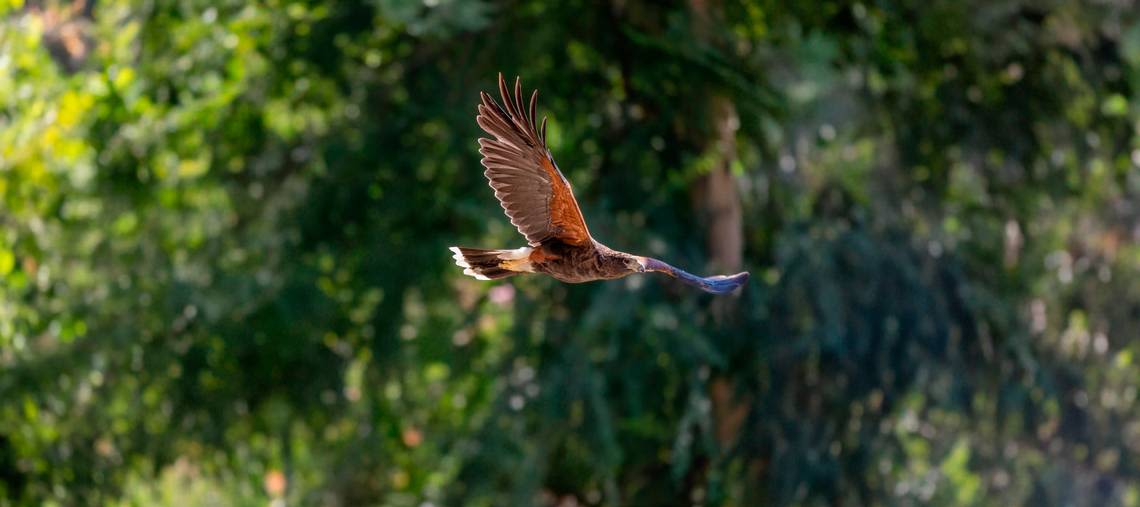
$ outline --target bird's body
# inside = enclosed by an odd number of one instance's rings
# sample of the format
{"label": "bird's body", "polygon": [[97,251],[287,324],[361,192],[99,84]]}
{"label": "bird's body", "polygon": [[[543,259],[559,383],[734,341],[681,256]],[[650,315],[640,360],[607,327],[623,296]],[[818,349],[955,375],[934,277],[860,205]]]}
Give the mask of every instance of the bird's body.
{"label": "bird's body", "polygon": [[[488,278],[497,278],[517,273],[543,273],[565,283],[580,283],[592,281],[617,279],[638,272],[636,256],[613,250],[597,242],[587,247],[570,245],[555,239],[535,247],[524,247],[512,250],[486,250],[456,247],[452,248],[457,262],[462,262],[461,266],[469,269]],[[503,273],[493,272],[495,268],[501,269]],[[486,272],[478,273],[480,266]]]}
{"label": "bird's body", "polygon": [[516,80],[513,100],[500,74],[499,86],[504,105],[500,105],[485,93],[481,94],[482,102],[478,108],[477,123],[495,139],[478,139],[486,177],[510,220],[528,240],[529,246],[508,250],[493,250],[452,247],[456,264],[465,269],[464,273],[483,280],[503,278],[521,273],[543,273],[563,282],[574,283],[621,278],[636,273],[661,272],[709,292],[721,294],[730,292],[747,282],[748,272],[730,276],[698,277],[658,260],[613,250],[596,241],[590,234],[569,183],[557,167],[545,143],[545,118],[540,126],[535,124],[536,91],[532,94],[528,110],[524,112],[520,82]]}
{"label": "bird's body", "polygon": [[566,244],[556,240],[541,245],[538,256],[540,262],[534,263],[535,271],[543,273],[563,282],[572,283],[579,283],[596,280],[608,280],[621,278],[636,272],[630,270],[631,263],[636,264],[635,256],[613,250],[595,241],[591,246],[585,248]]}

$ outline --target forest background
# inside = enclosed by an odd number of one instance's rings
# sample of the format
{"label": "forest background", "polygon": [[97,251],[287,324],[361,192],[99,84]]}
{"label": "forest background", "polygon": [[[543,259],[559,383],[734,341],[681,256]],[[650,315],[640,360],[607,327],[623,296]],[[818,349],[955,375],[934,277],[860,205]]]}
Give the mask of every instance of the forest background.
{"label": "forest background", "polygon": [[[1140,111],[1140,9],[1127,0],[517,1],[146,0],[0,1],[0,505],[1016,505],[1140,505]],[[447,246],[521,247],[481,174],[474,117],[479,91],[494,91],[499,71],[538,90],[554,156],[572,183],[595,237],[615,248],[652,255],[703,273],[750,269],[751,283],[735,296],[716,298],[657,276],[571,286],[536,276],[485,284],[461,275]]]}

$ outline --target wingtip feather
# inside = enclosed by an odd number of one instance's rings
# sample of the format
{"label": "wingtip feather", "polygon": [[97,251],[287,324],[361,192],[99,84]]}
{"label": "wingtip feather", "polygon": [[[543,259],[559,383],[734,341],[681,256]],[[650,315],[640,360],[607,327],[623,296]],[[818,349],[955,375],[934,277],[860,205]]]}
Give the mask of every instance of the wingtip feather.
{"label": "wingtip feather", "polygon": [[538,94],[538,89],[535,89],[532,93],[530,101],[528,114],[527,117],[527,121],[533,133],[535,131],[535,127],[536,109]]}

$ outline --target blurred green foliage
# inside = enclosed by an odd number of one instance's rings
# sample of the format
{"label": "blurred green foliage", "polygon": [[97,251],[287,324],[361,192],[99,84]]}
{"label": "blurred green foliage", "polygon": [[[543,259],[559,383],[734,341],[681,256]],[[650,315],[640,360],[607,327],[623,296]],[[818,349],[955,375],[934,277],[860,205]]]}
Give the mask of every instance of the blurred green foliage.
{"label": "blurred green foliage", "polygon": [[[1140,18],[1128,0],[592,1],[375,0],[370,2],[192,0],[0,1],[0,505],[263,505],[272,498],[300,505],[1140,505],[1140,340]],[[555,158],[574,184],[593,233],[604,243],[702,270],[708,217],[693,207],[692,188],[710,168],[709,96],[728,98],[739,114],[732,166],[744,214],[744,259],[754,281],[719,313],[710,297],[655,277],[571,286],[533,276],[491,284],[464,277],[450,262],[447,245],[514,247],[522,245],[483,180],[476,150],[475,103],[500,71],[540,90]],[[725,387],[739,421],[724,441],[717,436],[716,386]],[[700,30],[692,19],[696,8],[710,9],[712,29]]]}

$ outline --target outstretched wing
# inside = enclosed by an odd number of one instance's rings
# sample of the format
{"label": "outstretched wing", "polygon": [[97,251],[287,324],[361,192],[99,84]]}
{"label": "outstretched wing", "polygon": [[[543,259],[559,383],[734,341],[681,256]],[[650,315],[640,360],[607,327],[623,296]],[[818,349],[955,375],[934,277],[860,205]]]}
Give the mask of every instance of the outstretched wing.
{"label": "outstretched wing", "polygon": [[747,282],[750,276],[748,272],[742,272],[731,276],[721,275],[706,277],[699,277],[654,258],[640,257],[640,261],[646,270],[652,272],[661,272],[678,279],[685,283],[702,289],[707,292],[715,294],[726,294],[730,293]]}
{"label": "outstretched wing", "polygon": [[480,138],[479,143],[486,177],[510,220],[526,238],[530,245],[536,246],[549,239],[554,238],[573,245],[585,245],[591,243],[591,237],[569,183],[558,169],[546,145],[546,118],[538,128],[535,122],[537,90],[532,93],[528,109],[524,112],[520,80],[516,78],[513,99],[500,73],[499,86],[504,105],[499,105],[489,94],[481,93],[482,102],[478,107],[477,123],[494,139]]}

